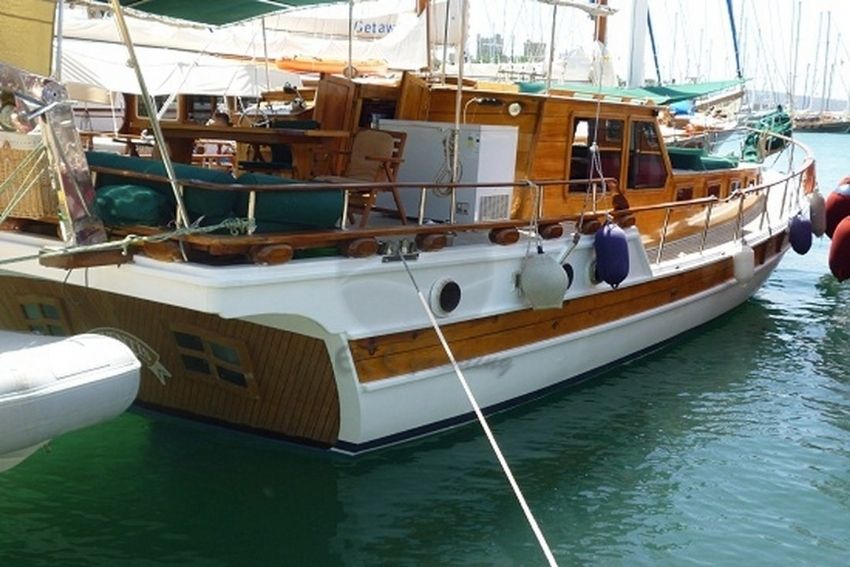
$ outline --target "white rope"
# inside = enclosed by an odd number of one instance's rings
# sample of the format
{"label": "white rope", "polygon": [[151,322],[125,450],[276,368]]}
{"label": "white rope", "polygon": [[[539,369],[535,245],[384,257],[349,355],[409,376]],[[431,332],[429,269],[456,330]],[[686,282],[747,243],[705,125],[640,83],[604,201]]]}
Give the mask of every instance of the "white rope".
{"label": "white rope", "polygon": [[[254,221],[250,219],[231,218],[210,226],[196,226],[182,227],[172,231],[148,236],[142,236],[130,234],[119,240],[111,241],[90,245],[53,248],[46,248],[34,254],[16,257],[0,259],[0,265],[3,265],[43,258],[66,256],[88,252],[119,249],[126,255],[130,247],[146,243],[157,243],[184,236],[209,233],[225,227],[233,234],[247,233],[249,227],[253,226]],[[182,245],[182,241],[178,239],[178,243]]]}
{"label": "white rope", "polygon": [[408,264],[403,254],[398,254],[415,289],[421,304],[433,327],[463,389],[490,444],[514,493],[539,544],[550,566],[557,566],[557,563],[547,542],[511,471],[485,418],[455,358],[429,305],[420,289]]}

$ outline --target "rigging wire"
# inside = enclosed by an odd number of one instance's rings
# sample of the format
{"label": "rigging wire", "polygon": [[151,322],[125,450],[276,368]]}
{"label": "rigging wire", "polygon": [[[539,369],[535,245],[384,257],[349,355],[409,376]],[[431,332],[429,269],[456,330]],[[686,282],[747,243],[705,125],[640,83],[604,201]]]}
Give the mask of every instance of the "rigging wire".
{"label": "rigging wire", "polygon": [[550,566],[558,566],[554,556],[517,482],[514,477],[508,464],[464,376],[442,331],[410,268],[404,254],[399,251],[398,256],[401,260],[410,279],[420,302],[442,346],[485,434],[519,503]]}

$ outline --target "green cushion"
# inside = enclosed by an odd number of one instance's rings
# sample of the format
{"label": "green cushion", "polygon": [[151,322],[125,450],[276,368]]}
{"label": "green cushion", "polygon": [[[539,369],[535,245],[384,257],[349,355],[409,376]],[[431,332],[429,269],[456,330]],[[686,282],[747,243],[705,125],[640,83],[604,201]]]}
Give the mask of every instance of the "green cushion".
{"label": "green cushion", "polygon": [[[144,172],[151,164],[153,160],[107,152],[87,151],[85,156],[90,167],[101,167],[134,172]],[[128,177],[106,173],[97,173],[95,180],[95,187],[98,188],[111,185],[119,185],[140,180],[129,179]]]}
{"label": "green cushion", "polygon": [[95,212],[106,224],[115,225],[127,225],[137,224],[153,226],[159,226],[166,225],[173,217],[173,208],[167,199],[155,190],[147,186],[130,184],[103,186],[97,192],[94,205]]}
{"label": "green cushion", "polygon": [[[185,181],[196,180],[219,184],[232,184],[234,179],[230,172],[176,163],[174,167],[176,177],[184,184],[183,200],[191,221],[195,221],[200,217],[222,220],[233,216],[238,194],[233,191],[219,191],[194,187]],[[161,161],[101,152],[86,152],[90,166],[98,166],[131,171],[164,177],[168,177],[165,167]],[[96,184],[97,189],[107,186],[124,184],[145,185],[157,192],[169,201],[170,207],[174,208],[176,203],[170,183],[150,181],[109,174],[98,174]]]}
{"label": "green cushion", "polygon": [[[225,171],[199,167],[183,164],[174,164],[175,175],[183,184],[183,200],[191,221],[194,221],[201,216],[208,217],[227,218],[232,217],[238,196],[236,191],[223,191],[199,188],[185,182],[189,180],[196,180],[210,183],[223,184],[232,184],[235,180],[230,173]],[[164,164],[152,161],[144,173],[167,177]],[[151,186],[159,190],[167,189],[168,193],[172,191],[169,183],[156,184],[152,182]]]}
{"label": "green cushion", "polygon": [[[257,233],[266,232],[281,232],[310,229],[335,227],[342,214],[343,196],[341,191],[326,191],[306,192],[302,191],[296,192],[256,192],[255,219],[257,223]],[[246,173],[237,178],[237,183],[245,185],[267,185],[297,183],[303,183],[303,181],[256,173]],[[239,197],[236,209],[237,215],[241,217],[247,216],[248,192],[243,192]]]}

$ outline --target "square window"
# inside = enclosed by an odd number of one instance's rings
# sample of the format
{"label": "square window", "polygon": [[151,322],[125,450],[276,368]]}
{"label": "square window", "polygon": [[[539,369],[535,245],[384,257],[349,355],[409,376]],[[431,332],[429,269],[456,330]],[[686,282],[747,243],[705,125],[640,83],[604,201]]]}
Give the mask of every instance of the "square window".
{"label": "square window", "polygon": [[51,304],[41,304],[40,306],[45,319],[57,320],[61,320],[61,316],[58,308]]}
{"label": "square window", "polygon": [[64,336],[67,334],[62,326],[58,325],[48,324],[47,327],[48,334],[55,336]]}
{"label": "square window", "polygon": [[202,339],[199,337],[191,334],[175,331],[174,330],[175,339],[178,345],[182,348],[203,352],[204,348]]}
{"label": "square window", "polygon": [[247,380],[243,374],[220,366],[216,366],[219,378],[228,382],[244,388],[248,386]]}
{"label": "square window", "polygon": [[29,320],[36,320],[42,318],[41,307],[37,304],[28,303],[22,305],[25,317]]}
{"label": "square window", "polygon": [[212,342],[209,342],[212,353],[215,357],[224,362],[235,365],[240,365],[239,355],[235,349]]}
{"label": "square window", "polygon": [[201,358],[183,354],[181,358],[186,369],[190,371],[210,375],[211,371],[207,361]]}

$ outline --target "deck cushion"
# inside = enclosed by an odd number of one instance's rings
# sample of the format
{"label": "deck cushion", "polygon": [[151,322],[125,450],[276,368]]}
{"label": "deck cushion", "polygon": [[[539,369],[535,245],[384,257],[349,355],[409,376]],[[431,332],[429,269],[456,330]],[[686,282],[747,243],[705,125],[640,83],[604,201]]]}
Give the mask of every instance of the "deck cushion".
{"label": "deck cushion", "polygon": [[[207,220],[216,222],[233,216],[238,194],[234,191],[204,189],[191,185],[191,180],[195,180],[210,183],[226,185],[234,183],[234,179],[230,172],[181,164],[174,164],[175,175],[183,185],[183,200],[191,221],[194,221],[203,216]],[[151,164],[144,172],[149,174],[167,177],[165,167],[163,163],[151,160]],[[157,184],[151,184],[158,190],[166,189],[171,192],[170,183],[164,182]]]}
{"label": "deck cushion", "polygon": [[138,224],[152,226],[164,226],[173,218],[173,208],[167,199],[157,191],[145,185],[127,184],[118,184],[101,187],[97,192],[94,205],[95,212],[106,224],[115,225],[131,225]]}
{"label": "deck cushion", "polygon": [[[342,214],[343,198],[341,191],[329,191],[302,192],[256,192],[255,220],[257,224],[257,232],[276,232],[335,227]],[[268,185],[298,183],[304,183],[301,181],[257,173],[246,173],[237,178],[237,183],[245,185]],[[236,212],[239,217],[247,217],[248,201],[248,193],[244,192],[239,195]]]}

